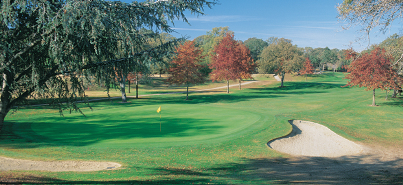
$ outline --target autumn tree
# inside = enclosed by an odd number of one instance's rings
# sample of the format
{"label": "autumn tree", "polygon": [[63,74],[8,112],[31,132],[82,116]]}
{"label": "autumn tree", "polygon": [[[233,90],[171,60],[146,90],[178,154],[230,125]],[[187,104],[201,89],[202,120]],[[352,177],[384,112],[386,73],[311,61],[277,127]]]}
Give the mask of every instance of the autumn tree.
{"label": "autumn tree", "polygon": [[251,75],[257,66],[254,61],[252,57],[250,49],[241,42],[238,42],[237,53],[238,53],[238,57],[237,62],[234,63],[235,73],[237,74],[239,82],[239,90],[241,90],[241,83],[243,79],[252,79],[252,77]]}
{"label": "autumn tree", "polygon": [[227,33],[226,35],[217,46],[216,46],[212,55],[210,55],[212,63],[209,65],[212,70],[210,77],[213,81],[227,80],[227,93],[229,93],[229,80],[236,80],[238,79],[241,84],[241,79],[246,78],[251,78],[250,72],[253,70],[253,61],[251,58],[249,49],[245,48],[247,47],[234,40],[234,34]]}
{"label": "autumn tree", "polygon": [[80,110],[76,104],[77,100],[85,97],[83,89],[83,79],[94,76],[107,81],[112,81],[109,77],[114,71],[115,64],[130,66],[140,58],[144,59],[157,58],[169,48],[175,45],[177,41],[170,42],[148,49],[143,50],[141,46],[152,36],[139,32],[140,27],[151,29],[155,32],[174,32],[169,23],[177,19],[187,21],[184,11],[199,14],[203,14],[204,7],[210,7],[216,2],[204,0],[180,0],[170,1],[150,0],[139,2],[126,3],[118,1],[95,0],[91,1],[73,0],[66,1],[62,0],[43,1],[29,0],[0,1],[0,74],[2,83],[0,110],[0,131],[3,125],[4,119],[13,107],[26,104],[25,99],[34,96],[38,98],[52,98],[60,107],[60,113],[64,109]]}
{"label": "autumn tree", "polygon": [[[369,53],[365,53],[360,56],[353,61],[350,65],[346,71],[350,73],[345,76],[346,79],[349,79],[349,82],[344,86],[348,86],[352,87],[356,86],[361,87],[366,87],[366,90],[373,90],[373,97],[372,106],[376,106],[375,99],[375,90],[378,89],[386,90],[387,89],[397,89],[398,85],[402,83],[402,80],[391,67],[391,56],[385,55],[385,50],[378,47],[373,50]],[[347,59],[358,56],[355,52],[348,50],[347,53]]]}
{"label": "autumn tree", "polygon": [[260,56],[260,60],[257,62],[259,67],[259,73],[273,73],[277,75],[281,75],[281,87],[283,87],[284,78],[286,73],[298,71],[302,68],[303,60],[303,52],[294,45],[292,45],[291,40],[281,38],[274,41],[267,47],[263,50]]}
{"label": "autumn tree", "polygon": [[167,79],[170,84],[175,84],[179,85],[186,84],[186,100],[188,100],[188,93],[189,85],[202,83],[205,81],[205,77],[200,70],[203,66],[200,64],[204,57],[202,54],[202,50],[195,47],[194,41],[187,41],[182,45],[177,47],[175,52],[176,54],[172,61],[172,66],[169,70],[169,72],[172,76]]}
{"label": "autumn tree", "polygon": [[[212,55],[214,51],[214,49],[221,41],[226,35],[228,33],[233,34],[234,32],[229,30],[228,26],[224,27],[215,27],[210,31],[206,32],[206,35],[202,35],[194,39],[195,43],[195,46],[201,48],[203,51],[203,55],[208,56]],[[204,66],[202,70],[207,76],[210,72],[211,74],[211,68],[210,70],[209,65],[211,62],[211,58],[209,57],[204,57],[202,65]]]}
{"label": "autumn tree", "polygon": [[[381,32],[385,33],[390,27],[395,20],[402,20],[403,14],[402,1],[398,0],[343,0],[343,3],[339,4],[337,8],[339,14],[338,19],[346,23],[345,29],[354,26],[359,26],[366,36],[370,34],[377,27]],[[397,69],[397,73],[402,74],[403,72],[403,60],[395,60],[394,64],[401,67]],[[401,52],[400,55],[403,56]]]}
{"label": "autumn tree", "polygon": [[306,60],[304,64],[304,66],[302,70],[300,72],[301,75],[305,75],[306,79],[307,82],[307,75],[309,74],[313,74],[313,71],[314,69],[310,60],[308,59],[310,58],[306,58]]}

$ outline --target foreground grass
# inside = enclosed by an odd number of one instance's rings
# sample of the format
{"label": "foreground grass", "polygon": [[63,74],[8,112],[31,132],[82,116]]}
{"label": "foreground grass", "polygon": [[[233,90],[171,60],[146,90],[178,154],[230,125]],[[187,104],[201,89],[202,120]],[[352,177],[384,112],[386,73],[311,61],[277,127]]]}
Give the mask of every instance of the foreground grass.
{"label": "foreground grass", "polygon": [[[282,158],[287,157],[268,148],[266,144],[269,140],[287,134],[291,128],[286,120],[297,119],[312,121],[323,124],[345,137],[365,144],[391,146],[403,145],[403,139],[401,134],[403,119],[401,115],[403,102],[400,98],[384,101],[384,92],[378,91],[377,100],[380,107],[371,107],[371,93],[359,88],[340,88],[346,83],[341,73],[329,73],[324,75],[316,76],[305,82],[303,78],[295,78],[285,83],[285,88],[278,88],[278,84],[258,86],[240,91],[234,89],[231,94],[191,94],[191,101],[185,101],[182,94],[169,95],[132,100],[127,104],[121,104],[118,100],[92,103],[93,111],[83,108],[86,118],[77,113],[60,117],[55,110],[38,107],[23,109],[7,118],[6,127],[0,141],[0,155],[12,157],[39,160],[82,160],[113,161],[123,164],[123,168],[119,170],[81,173],[73,172],[3,172],[2,175],[46,177],[46,181],[81,183],[122,183],[126,182],[152,184],[161,183],[165,184],[188,183],[203,184],[210,183],[217,184],[222,183],[237,184],[278,183],[283,180],[279,177],[262,178],[251,174],[250,164],[261,159],[268,159],[281,162]],[[155,110],[162,105],[162,131],[159,130],[159,115]]]}

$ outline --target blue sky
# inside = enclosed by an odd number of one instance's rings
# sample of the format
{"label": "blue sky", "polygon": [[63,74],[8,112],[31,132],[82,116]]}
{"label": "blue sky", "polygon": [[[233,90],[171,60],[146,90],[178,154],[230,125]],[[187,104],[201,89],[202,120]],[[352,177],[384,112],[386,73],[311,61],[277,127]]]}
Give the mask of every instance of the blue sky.
{"label": "blue sky", "polygon": [[[174,28],[178,33],[172,33],[175,37],[188,36],[192,39],[205,34],[213,28],[228,26],[231,31],[234,31],[236,39],[244,41],[250,38],[255,37],[265,40],[271,37],[276,37],[290,39],[300,47],[310,47],[314,48],[321,47],[344,49],[351,47],[358,51],[365,49],[369,44],[368,40],[356,42],[357,39],[365,34],[358,31],[360,27],[354,27],[347,30],[343,30],[342,25],[337,18],[338,13],[336,7],[343,0],[219,0],[219,3],[211,9],[205,8],[205,16],[198,16],[187,14],[190,25],[180,21],[176,21]],[[401,27],[395,23],[388,32],[384,34],[377,32],[373,32],[370,36],[370,44],[375,44],[379,43],[389,36],[395,33],[399,33]]]}

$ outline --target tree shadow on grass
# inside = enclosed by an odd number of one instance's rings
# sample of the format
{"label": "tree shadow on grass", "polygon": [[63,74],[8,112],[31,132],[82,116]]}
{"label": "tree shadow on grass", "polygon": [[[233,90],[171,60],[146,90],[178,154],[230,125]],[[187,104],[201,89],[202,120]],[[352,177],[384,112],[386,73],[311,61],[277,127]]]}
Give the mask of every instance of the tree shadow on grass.
{"label": "tree shadow on grass", "polygon": [[[402,166],[403,160],[399,159],[384,161],[378,159],[370,155],[365,155],[361,156],[355,156],[335,158],[309,157],[277,158],[244,159],[237,163],[231,163],[216,165],[215,167],[199,169],[187,169],[167,167],[162,166],[154,169],[146,169],[154,171],[149,175],[161,177],[159,179],[141,180],[135,180],[75,181],[66,181],[59,179],[46,178],[8,179],[9,181],[32,182],[32,179],[43,184],[50,184],[54,183],[61,184],[342,184],[401,184],[403,181],[403,170]],[[3,180],[0,183],[8,182]]]}
{"label": "tree shadow on grass", "polygon": [[[205,94],[201,95],[198,93],[202,93],[217,92],[215,91],[211,91],[189,92],[189,97],[191,101],[184,101],[186,97],[186,91],[176,92],[164,92],[170,94],[160,94],[159,96],[153,95],[153,98],[145,97],[140,97],[140,99],[148,99],[150,104],[157,102],[159,104],[163,103],[184,104],[214,103],[220,102],[221,103],[234,103],[253,99],[266,98],[275,98],[282,97],[288,94],[304,94],[325,93],[329,90],[340,88],[345,84],[332,83],[314,82],[286,82],[285,87],[281,88],[277,87],[265,88],[248,88],[247,90],[236,93],[232,93],[228,94],[224,93],[218,94]],[[89,102],[93,108],[105,106],[116,105],[118,104],[121,107],[128,107],[133,106],[133,104],[139,105],[143,105],[145,102],[140,102],[133,98],[127,98],[132,103],[118,103],[121,102],[119,96],[118,98],[99,100],[96,104]],[[58,109],[58,107],[46,106],[31,106],[27,107],[21,107],[21,109]],[[177,94],[179,95],[172,96],[172,94]],[[80,106],[86,107],[84,104]],[[270,94],[270,96],[266,95]]]}
{"label": "tree shadow on grass", "polygon": [[[4,128],[0,137],[0,146],[10,148],[33,148],[43,146],[86,146],[108,140],[116,139],[121,140],[127,140],[139,138],[163,138],[167,139],[172,138],[184,138],[196,135],[213,135],[219,133],[222,126],[212,124],[215,120],[187,118],[175,118],[165,116],[162,121],[162,130],[160,133],[160,123],[158,118],[145,118],[134,120],[123,118],[113,118],[103,115],[97,115],[95,120],[82,117],[57,118],[57,117],[46,118],[46,122],[31,120],[24,122],[13,123],[11,122],[6,123]],[[38,128],[42,128],[40,134],[36,133],[31,127],[32,122],[36,124]],[[99,123],[102,120],[105,124]],[[66,123],[70,123],[66,127]]]}
{"label": "tree shadow on grass", "polygon": [[307,94],[326,93],[335,89],[341,89],[344,84],[334,83],[311,82],[310,82],[286,82],[284,87],[280,88],[281,87],[261,88],[251,88],[252,93],[271,94],[280,94],[278,95],[285,94]]}
{"label": "tree shadow on grass", "polygon": [[[245,159],[239,163],[224,164],[214,168],[206,169],[201,172],[178,169],[171,169],[163,168],[157,169],[161,175],[193,175],[210,179],[222,179],[214,183],[223,184],[235,184],[239,181],[241,185],[247,183],[256,184],[346,184],[401,184],[403,181],[403,159],[398,159],[390,161],[382,161],[369,155],[362,156],[333,158],[311,157],[287,158],[263,159]],[[371,158],[371,162],[366,161]]]}
{"label": "tree shadow on grass", "polygon": [[380,106],[386,106],[399,107],[403,108],[403,98],[400,97],[392,98],[389,97],[387,101],[386,102],[382,102],[376,103]]}

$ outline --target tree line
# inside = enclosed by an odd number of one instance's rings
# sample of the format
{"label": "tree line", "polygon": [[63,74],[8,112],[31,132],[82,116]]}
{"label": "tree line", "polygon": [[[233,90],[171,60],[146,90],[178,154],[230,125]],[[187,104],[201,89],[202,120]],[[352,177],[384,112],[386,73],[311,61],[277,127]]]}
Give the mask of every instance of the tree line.
{"label": "tree line", "polygon": [[[251,38],[243,42],[235,40],[233,32],[227,27],[218,27],[191,41],[181,38],[174,38],[168,34],[174,31],[169,24],[178,19],[187,22],[185,11],[202,15],[205,8],[210,8],[216,4],[216,0],[177,0],[173,1],[149,0],[129,3],[99,0],[88,1],[70,0],[39,1],[33,0],[15,0],[13,1],[0,1],[1,12],[0,17],[0,70],[1,76],[0,131],[7,113],[14,107],[25,104],[28,98],[44,98],[51,99],[54,105],[58,105],[61,114],[66,109],[80,111],[76,102],[85,98],[84,81],[95,81],[99,84],[104,84],[108,89],[117,82],[122,92],[122,101],[126,101],[125,86],[127,81],[138,81],[140,76],[152,73],[168,71],[173,75],[168,81],[173,84],[187,84],[202,83],[202,79],[209,75],[211,80],[238,80],[250,78],[252,72],[273,73],[282,77],[282,87],[285,74],[291,72],[310,74],[313,70],[321,72],[329,67],[335,70],[346,70],[351,74],[349,86],[358,86],[367,84],[368,77],[377,77],[379,85],[371,86],[370,90],[378,88],[398,90],[401,85],[400,79],[403,66],[401,46],[402,36],[394,35],[380,44],[360,53],[349,50],[343,50],[324,48],[301,48],[293,44],[290,39],[273,37],[266,40]],[[365,24],[364,31],[368,33],[375,27],[379,26],[383,29],[389,26],[391,21],[403,17],[399,2],[393,1],[345,0],[338,8],[341,20],[347,20],[348,24]],[[376,61],[371,65],[373,70],[368,71],[357,67],[363,62]],[[375,73],[376,67],[383,69],[381,73]],[[367,78],[361,78],[363,74]]]}

